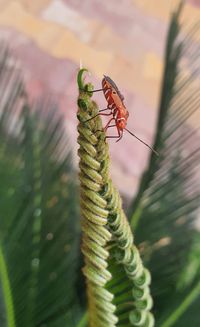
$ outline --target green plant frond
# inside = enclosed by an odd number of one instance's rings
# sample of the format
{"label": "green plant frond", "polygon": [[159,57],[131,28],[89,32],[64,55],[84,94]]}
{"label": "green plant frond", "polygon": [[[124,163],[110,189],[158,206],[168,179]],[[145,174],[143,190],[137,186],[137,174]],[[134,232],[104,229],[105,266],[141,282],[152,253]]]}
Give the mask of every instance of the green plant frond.
{"label": "green plant frond", "polygon": [[200,293],[200,263],[199,259],[200,247],[200,233],[196,232],[190,253],[186,263],[186,266],[181,275],[179,279],[179,283],[177,289],[170,301],[166,301],[166,306],[163,313],[159,317],[157,321],[158,326],[164,327],[179,326],[177,327],[187,326],[190,324],[193,326],[198,326],[200,323],[199,309]]}
{"label": "green plant frond", "polygon": [[173,297],[170,302],[166,302],[166,306],[165,310],[162,315],[160,315],[157,321],[158,326],[164,327],[179,326],[177,327],[188,326],[189,323],[193,326],[198,326],[200,321],[199,312],[200,289],[199,274],[188,287],[187,285],[184,289],[179,290],[179,292],[174,292]]}
{"label": "green plant frond", "polygon": [[[91,84],[87,85],[83,85],[82,79],[83,69],[78,74],[78,84],[80,92],[78,100],[79,110],[77,116],[79,120],[78,131],[79,133],[78,142],[80,146],[78,152],[80,159],[80,171],[81,219],[81,223],[83,231],[82,250],[85,260],[85,264],[83,271],[86,278],[89,309],[89,320],[90,326],[152,326],[154,325],[154,319],[150,311],[152,307],[152,300],[149,289],[150,277],[148,270],[144,268],[138,251],[133,242],[133,236],[127,219],[122,209],[122,203],[118,192],[114,187],[109,174],[109,160],[108,145],[105,141],[105,133],[102,129],[101,119],[98,115],[98,109],[96,103],[91,98],[93,88]],[[95,116],[95,120],[90,118]]]}
{"label": "green plant frond", "polygon": [[165,66],[164,68],[160,102],[156,132],[154,147],[159,151],[160,155],[160,160],[152,153],[150,157],[148,168],[142,177],[139,189],[137,195],[129,209],[129,215],[132,216],[131,223],[135,229],[136,225],[133,213],[138,210],[138,206],[142,206],[142,199],[144,191],[147,189],[150,183],[161,164],[159,163],[163,157],[162,153],[164,145],[163,140],[163,132],[165,125],[167,119],[168,119],[170,107],[170,104],[172,100],[175,80],[177,76],[177,64],[181,54],[182,45],[179,41],[177,44],[177,40],[179,33],[180,28],[178,22],[181,12],[183,3],[181,2],[177,12],[174,13],[172,17],[168,33],[165,54]]}
{"label": "green plant frond", "polygon": [[[168,34],[165,59],[165,65],[156,137],[154,147],[161,153],[159,158],[151,156],[149,166],[142,179],[138,194],[130,207],[131,224],[135,231],[136,243],[139,247],[145,263],[152,273],[152,292],[155,303],[155,310],[156,320],[159,321],[166,312],[166,308],[174,306],[175,312],[182,299],[182,295],[185,290],[185,298],[190,286],[199,275],[198,269],[194,269],[190,279],[186,277],[194,249],[195,227],[200,198],[200,190],[198,176],[200,157],[199,136],[197,130],[199,123],[197,118],[196,129],[191,127],[189,121],[190,117],[194,116],[199,108],[200,97],[199,86],[199,69],[200,65],[199,52],[199,46],[190,40],[199,34],[200,25],[198,24],[188,30],[187,34],[183,35],[179,22],[179,17],[181,13],[179,9],[172,18]],[[172,301],[176,298],[176,304]]]}
{"label": "green plant frond", "polygon": [[0,62],[0,83],[3,99],[1,103],[0,126],[0,175],[1,179],[0,194],[0,243],[8,278],[1,277],[5,270],[0,266],[0,277],[1,290],[7,289],[6,293],[11,295],[8,303],[5,291],[1,291],[1,300],[4,304],[5,310],[5,319],[7,323],[14,317],[13,326],[21,327],[26,326],[75,326],[82,314],[76,287],[78,277],[79,259],[79,221],[77,185],[74,181],[75,177],[71,164],[70,151],[66,147],[67,138],[63,123],[63,118],[56,113],[57,107],[49,101],[39,101],[32,106],[28,103],[21,80],[8,65],[9,57],[3,52]]}
{"label": "green plant frond", "polygon": [[[13,304],[13,298],[11,293],[11,289],[7,268],[3,254],[1,247],[0,248],[0,280],[2,280],[2,293],[3,297],[5,300],[5,307],[7,311],[5,316],[7,317],[7,325],[9,327],[14,327],[16,326],[15,321],[14,309]],[[5,319],[3,323],[6,323],[5,321]],[[1,318],[0,321],[2,324]]]}

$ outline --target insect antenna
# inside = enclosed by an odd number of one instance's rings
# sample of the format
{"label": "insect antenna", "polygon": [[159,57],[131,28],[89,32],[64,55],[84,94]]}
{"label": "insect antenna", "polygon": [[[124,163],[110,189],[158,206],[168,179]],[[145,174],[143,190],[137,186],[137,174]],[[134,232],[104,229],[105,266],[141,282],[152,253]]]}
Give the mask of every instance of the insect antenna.
{"label": "insect antenna", "polygon": [[146,143],[134,134],[126,128],[124,129],[127,131],[138,140],[145,145],[153,152],[158,156],[159,156],[159,153]]}

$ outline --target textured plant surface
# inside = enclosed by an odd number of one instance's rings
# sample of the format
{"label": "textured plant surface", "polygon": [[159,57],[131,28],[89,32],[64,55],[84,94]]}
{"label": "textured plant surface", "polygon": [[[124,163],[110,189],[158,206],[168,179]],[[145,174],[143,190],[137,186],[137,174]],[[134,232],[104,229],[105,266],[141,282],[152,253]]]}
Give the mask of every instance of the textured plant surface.
{"label": "textured plant surface", "polygon": [[96,104],[91,98],[92,85],[83,85],[82,76],[84,69],[81,69],[78,75],[78,84],[80,91],[78,102],[79,107],[78,118],[80,122],[78,126],[79,135],[78,140],[80,147],[78,152],[80,159],[81,223],[83,231],[82,251],[85,258],[85,265],[83,272],[86,277],[89,308],[89,316],[90,326],[154,326],[154,320],[150,311],[152,307],[152,300],[149,289],[150,279],[150,275],[148,270],[144,268],[138,251],[133,242],[133,235],[126,217],[122,208],[121,200],[118,192],[114,187],[109,174],[109,170],[110,162],[108,150],[108,144],[105,140],[105,134],[102,130],[101,118],[98,116],[86,122],[89,119],[98,113],[98,109]]}

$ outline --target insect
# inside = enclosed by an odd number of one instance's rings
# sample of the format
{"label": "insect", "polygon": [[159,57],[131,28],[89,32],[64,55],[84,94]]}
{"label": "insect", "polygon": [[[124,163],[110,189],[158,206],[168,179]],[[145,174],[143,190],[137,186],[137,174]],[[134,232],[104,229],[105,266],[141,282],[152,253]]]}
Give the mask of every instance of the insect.
{"label": "insect", "polygon": [[[124,97],[120,92],[118,88],[114,82],[110,77],[104,75],[104,77],[102,80],[102,89],[101,89],[90,91],[87,92],[96,92],[103,91],[105,98],[107,102],[107,108],[101,110],[100,109],[98,114],[87,120],[86,122],[92,119],[93,119],[99,115],[106,116],[111,116],[111,117],[108,122],[104,128],[105,133],[109,128],[114,127],[118,128],[117,129],[118,135],[105,136],[107,137],[105,138],[116,138],[117,140],[116,142],[120,141],[123,136],[123,134],[124,130],[125,130],[145,145],[149,148],[157,155],[159,155],[157,151],[156,151],[146,143],[126,128],[127,122],[129,115],[129,113],[124,103]],[[108,111],[108,114],[103,112]]]}

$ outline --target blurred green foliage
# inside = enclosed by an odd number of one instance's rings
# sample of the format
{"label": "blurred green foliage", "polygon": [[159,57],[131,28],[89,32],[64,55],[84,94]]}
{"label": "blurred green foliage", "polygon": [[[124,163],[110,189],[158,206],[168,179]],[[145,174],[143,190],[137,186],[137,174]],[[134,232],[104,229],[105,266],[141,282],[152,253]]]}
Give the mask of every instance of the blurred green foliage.
{"label": "blurred green foliage", "polygon": [[[0,236],[0,241],[9,280],[9,289],[1,288],[1,304],[4,297],[6,302],[9,296],[8,292],[11,292],[11,302],[7,308],[7,317],[11,314],[11,305],[14,309],[15,322],[14,326],[47,326],[55,326],[74,325],[80,313],[78,294],[76,287],[80,255],[79,246],[80,233],[79,222],[78,196],[75,174],[72,167],[67,139],[63,124],[62,117],[57,115],[56,107],[50,102],[38,101],[33,108],[29,105],[18,75],[7,67],[8,52],[4,49],[1,54],[1,72],[0,79],[1,83],[2,101],[0,124],[0,176],[1,180],[0,193]],[[9,88],[7,82],[7,77],[10,83]],[[22,105],[18,111],[20,101]],[[7,326],[5,321],[3,326]]]}

